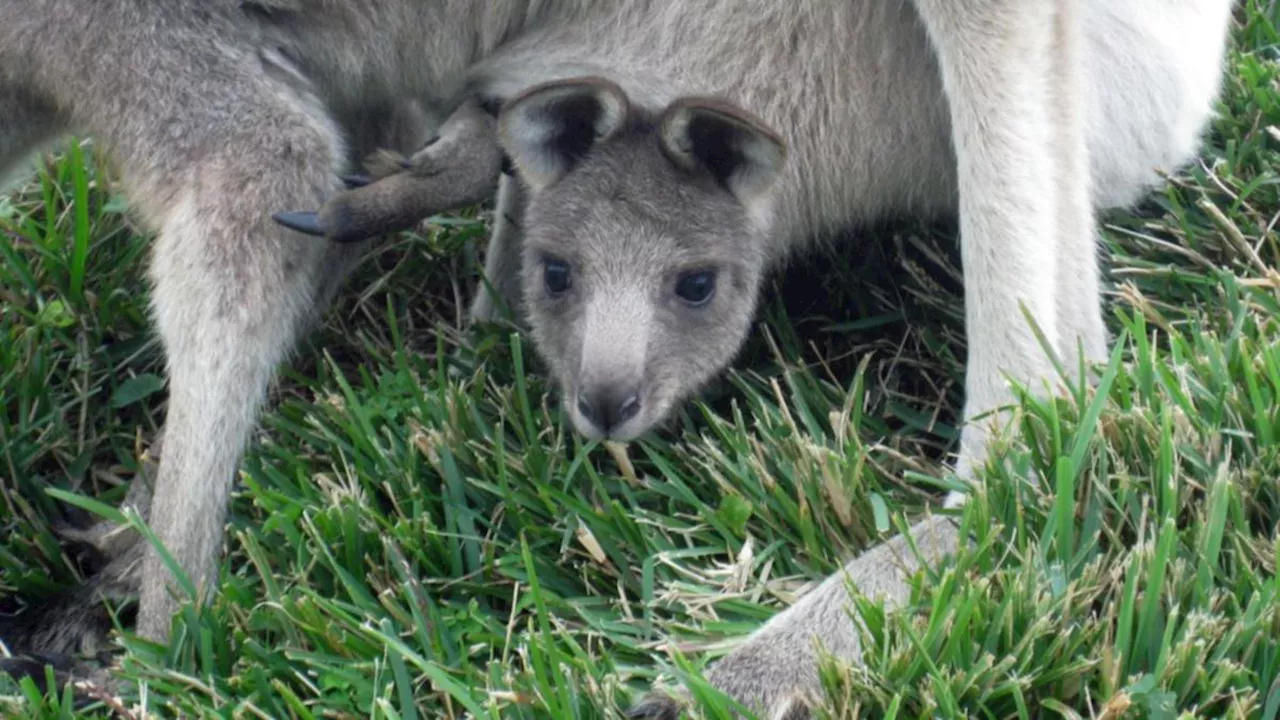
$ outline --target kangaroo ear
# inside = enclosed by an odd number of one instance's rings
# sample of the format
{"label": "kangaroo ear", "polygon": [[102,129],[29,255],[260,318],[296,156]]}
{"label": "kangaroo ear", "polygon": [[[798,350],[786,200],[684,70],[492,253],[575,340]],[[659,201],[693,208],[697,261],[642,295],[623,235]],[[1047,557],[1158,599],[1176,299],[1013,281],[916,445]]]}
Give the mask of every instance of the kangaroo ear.
{"label": "kangaroo ear", "polygon": [[662,151],[674,164],[691,171],[706,171],[744,204],[750,203],[770,189],[785,163],[786,149],[784,140],[760,120],[737,106],[716,98],[691,97],[675,100],[663,113],[659,122]]}
{"label": "kangaroo ear", "polygon": [[596,77],[582,77],[540,84],[528,89],[506,102],[499,115],[499,140],[519,173],[536,191],[563,177],[595,144],[611,137],[623,127],[629,110],[629,101],[621,88],[611,81]]}

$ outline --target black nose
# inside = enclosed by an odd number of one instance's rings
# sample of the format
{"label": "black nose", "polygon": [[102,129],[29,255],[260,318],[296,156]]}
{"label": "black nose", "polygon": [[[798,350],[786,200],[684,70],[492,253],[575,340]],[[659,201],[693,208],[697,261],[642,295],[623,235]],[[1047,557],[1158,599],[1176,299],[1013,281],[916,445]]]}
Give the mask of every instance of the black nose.
{"label": "black nose", "polygon": [[634,417],[639,411],[641,406],[638,392],[632,388],[612,387],[604,387],[595,390],[583,391],[578,394],[577,405],[579,412],[589,421],[605,434]]}

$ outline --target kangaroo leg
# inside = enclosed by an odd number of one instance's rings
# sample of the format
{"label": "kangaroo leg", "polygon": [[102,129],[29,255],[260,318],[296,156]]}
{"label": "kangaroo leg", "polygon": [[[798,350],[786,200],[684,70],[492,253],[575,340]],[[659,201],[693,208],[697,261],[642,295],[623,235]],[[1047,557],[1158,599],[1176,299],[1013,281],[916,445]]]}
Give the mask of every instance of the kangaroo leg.
{"label": "kangaroo leg", "polygon": [[[958,531],[951,519],[939,516],[920,521],[908,531],[919,553],[913,551],[905,536],[897,536],[863,553],[752,634],[741,646],[712,666],[705,677],[717,688],[762,717],[798,720],[810,717],[810,708],[821,699],[820,663],[824,653],[849,661],[861,650],[858,629],[850,618],[848,585],[851,581],[865,596],[884,601],[888,607],[901,608],[910,596],[909,578],[922,568],[934,566],[958,546]],[[633,717],[677,719],[684,698],[656,691],[645,697],[631,711]]]}
{"label": "kangaroo leg", "polygon": [[1070,2],[1061,5],[1053,27],[1050,78],[1050,102],[1058,120],[1054,125],[1055,194],[1058,211],[1058,232],[1056,238],[1056,283],[1057,353],[1069,369],[1082,355],[1086,362],[1100,362],[1106,359],[1108,342],[1101,302],[1101,276],[1092,199],[1094,187],[1086,134],[1086,114],[1089,103],[1087,80],[1082,55],[1084,36],[1083,18]]}
{"label": "kangaroo leg", "polygon": [[[277,227],[269,216],[278,207],[318,205],[326,194],[335,190],[342,149],[337,133],[299,107],[284,107],[272,132],[243,137],[241,146],[223,146],[192,172],[158,238],[152,267],[154,312],[167,354],[170,392],[163,453],[151,512],[151,527],[203,596],[213,586],[232,480],[273,374],[313,315],[330,250],[328,245]],[[165,639],[176,604],[171,574],[156,553],[148,550],[143,567],[138,632],[148,638]]]}
{"label": "kangaroo leg", "polygon": [[[133,210],[156,234],[151,265],[153,315],[167,358],[169,402],[149,521],[157,537],[202,600],[214,585],[231,487],[272,376],[332,286],[334,264],[349,263],[352,248],[337,248],[275,225],[270,213],[283,207],[317,207],[337,189],[348,158],[341,133],[300,72],[281,54],[260,50],[235,3],[194,12],[162,3],[90,3],[50,0],[33,9],[21,3],[0,2],[0,82],[29,89],[65,115],[69,126],[94,137],[112,151]],[[164,642],[183,588],[149,543],[142,544],[137,633]]]}
{"label": "kangaroo leg", "polygon": [[517,322],[523,321],[521,272],[523,243],[521,226],[525,201],[525,192],[516,178],[504,172],[499,182],[496,204],[494,229],[486,251],[484,276],[471,306],[471,318],[473,322],[495,321],[501,318],[504,306],[510,310]]}
{"label": "kangaroo leg", "polygon": [[[184,206],[161,228],[151,273],[155,283],[153,303],[170,370],[169,412],[162,435],[153,443],[125,501],[151,525],[186,574],[207,593],[214,577],[230,486],[274,368],[300,334],[317,319],[358,258],[363,244],[338,246],[290,233],[271,222],[268,213],[279,202],[316,202],[337,184],[336,159],[342,143],[308,107],[280,108],[294,124],[284,136],[262,138],[263,143],[281,142],[290,148],[290,163],[270,163],[254,152],[206,158],[211,166],[194,168]],[[0,638],[28,657],[0,663],[0,672],[43,675],[43,664],[54,660],[61,680],[105,677],[100,667],[58,656],[100,653],[113,623],[102,601],[122,602],[140,594],[137,631],[147,637],[164,639],[175,604],[170,573],[135,532],[104,521],[86,530],[62,529],[63,539],[92,545],[109,562],[81,586],[0,629]],[[263,190],[239,196],[236,178],[262,174]],[[293,158],[293,151],[305,142],[315,143],[313,159]]]}
{"label": "kangaroo leg", "polygon": [[[973,465],[985,459],[988,423],[976,417],[1012,400],[1004,374],[1034,387],[1052,375],[1052,365],[1024,316],[1024,307],[1055,349],[1058,345],[1058,260],[1064,243],[1073,251],[1093,246],[1085,168],[1063,168],[1057,135],[1067,123],[1079,125],[1079,108],[1061,115],[1051,102],[1060,92],[1055,81],[1055,25],[1061,17],[1074,23],[1074,0],[916,0],[915,4],[936,52],[951,113],[959,186],[960,238],[965,279],[966,329],[969,349],[964,416],[958,472],[969,476]],[[1084,183],[1084,202],[1063,208],[1059,198],[1078,196]],[[1061,58],[1062,65],[1075,67],[1075,58]],[[1081,130],[1073,126],[1070,136],[1078,141]],[[1066,177],[1068,170],[1081,170],[1078,176]],[[1084,151],[1069,153],[1074,161]]]}
{"label": "kangaroo leg", "polygon": [[[277,226],[270,214],[280,207],[315,207],[337,190],[347,160],[341,133],[312,96],[270,72],[257,53],[214,41],[215,26],[184,39],[164,36],[156,55],[173,54],[173,63],[156,62],[146,76],[127,74],[114,90],[114,99],[131,110],[123,115],[103,113],[83,99],[97,88],[76,88],[64,100],[77,113],[72,120],[112,148],[134,208],[157,233],[151,264],[153,316],[166,354],[169,396],[163,446],[150,513],[150,526],[202,599],[213,586],[233,479],[273,375],[314,313],[336,252],[330,245]],[[164,641],[181,593],[168,566],[148,543],[142,565],[137,630],[143,637]],[[186,91],[192,78],[165,75],[189,67],[201,67],[199,95]],[[148,125],[163,122],[163,132],[145,132]],[[115,30],[125,35],[133,29],[123,24]]]}

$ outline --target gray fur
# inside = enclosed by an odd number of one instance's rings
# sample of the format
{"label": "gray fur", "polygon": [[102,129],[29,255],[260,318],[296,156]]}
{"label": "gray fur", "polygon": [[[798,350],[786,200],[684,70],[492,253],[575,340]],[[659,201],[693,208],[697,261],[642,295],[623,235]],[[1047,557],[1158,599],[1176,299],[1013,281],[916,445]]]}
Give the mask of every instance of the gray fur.
{"label": "gray fur", "polygon": [[[812,241],[891,213],[959,214],[970,353],[965,416],[969,420],[1010,400],[1003,373],[1037,385],[1052,369],[1021,316],[1024,304],[1060,353],[1098,359],[1105,352],[1092,212],[1132,202],[1193,153],[1217,91],[1230,0],[821,0],[804,4],[762,0],[259,0],[0,0],[0,174],[8,174],[56,128],[93,135],[114,154],[137,214],[158,233],[152,260],[155,316],[168,358],[170,400],[152,522],[157,533],[199,587],[212,587],[232,479],[274,369],[335,289],[360,247],[322,244],[272,224],[270,212],[321,206],[339,187],[338,175],[375,146],[411,148],[412,125],[437,123],[472,94],[506,99],[547,81],[592,74],[618,85],[639,117],[654,117],[679,97],[715,95],[782,135],[788,159],[768,192],[718,192],[705,182],[672,181],[673,164],[620,136],[614,152],[588,156],[550,184],[504,177],[485,272],[498,296],[478,295],[472,312],[487,318],[505,301],[527,314],[537,345],[572,398],[584,383],[640,392],[641,414],[609,430],[624,438],[643,432],[731,360],[748,331],[760,277]],[[808,650],[814,637],[852,639],[842,584],[831,581],[769,623],[711,671],[716,682],[771,715],[797,712],[796,697],[813,689]],[[672,310],[666,275],[694,259],[723,268],[724,277],[705,315]],[[165,569],[149,551],[143,562],[138,632],[164,639],[175,604]],[[579,296],[557,306],[541,289],[538,251],[551,249],[574,257]],[[847,567],[860,586],[900,596],[906,572],[876,548]],[[966,478],[985,457],[986,422],[967,422],[957,469]],[[935,561],[955,546],[953,536],[925,560]],[[853,640],[837,648],[846,656],[857,653]],[[689,340],[712,321],[716,332]]]}

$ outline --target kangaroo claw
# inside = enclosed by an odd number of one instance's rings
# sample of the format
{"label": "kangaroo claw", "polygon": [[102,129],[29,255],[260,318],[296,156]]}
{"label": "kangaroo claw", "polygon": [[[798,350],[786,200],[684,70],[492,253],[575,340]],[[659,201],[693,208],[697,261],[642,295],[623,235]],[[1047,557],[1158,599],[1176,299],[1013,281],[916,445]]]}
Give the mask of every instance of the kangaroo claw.
{"label": "kangaroo claw", "polygon": [[326,229],[321,223],[319,213],[312,211],[283,211],[273,213],[272,217],[275,222],[285,227],[306,234],[321,237],[328,235]]}

